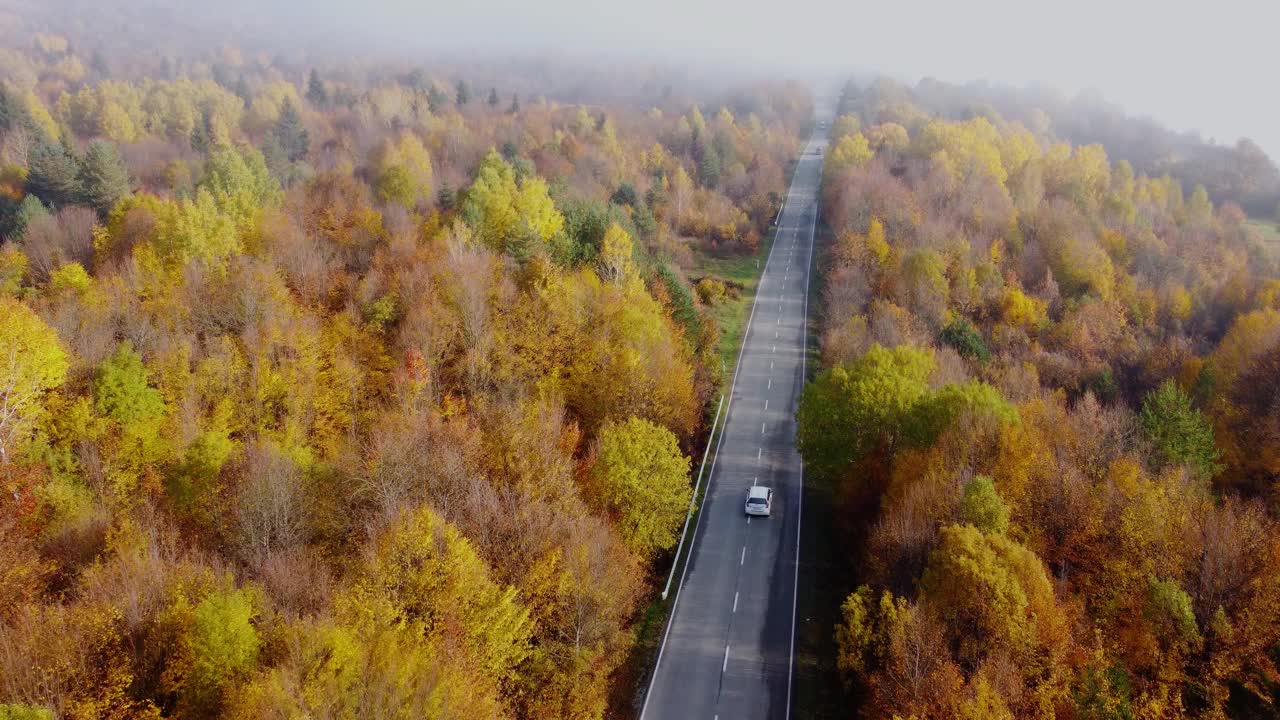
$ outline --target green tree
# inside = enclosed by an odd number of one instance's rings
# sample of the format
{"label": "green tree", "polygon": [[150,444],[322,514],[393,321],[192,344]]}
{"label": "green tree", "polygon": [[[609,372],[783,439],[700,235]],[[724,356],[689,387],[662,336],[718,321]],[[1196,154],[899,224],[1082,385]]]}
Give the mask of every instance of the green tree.
{"label": "green tree", "polygon": [[549,242],[564,230],[565,220],[550,197],[545,181],[535,175],[517,180],[515,169],[495,151],[491,150],[482,161],[475,180],[467,193],[462,212],[463,216],[481,239],[494,248],[518,255]]}
{"label": "green tree", "polygon": [[914,444],[920,446],[930,445],[958,418],[965,416],[973,419],[989,421],[1000,425],[1014,423],[1018,418],[1016,409],[1004,399],[998,389],[979,381],[971,381],[960,384],[948,384],[922,397],[902,420],[902,434]]}
{"label": "green tree", "polygon": [[9,88],[7,84],[0,84],[0,130],[8,131],[18,127],[25,127],[31,124],[23,99]]}
{"label": "green tree", "polygon": [[1194,224],[1203,225],[1208,223],[1212,220],[1213,212],[1213,205],[1204,186],[1197,183],[1186,203],[1187,220]]}
{"label": "green tree", "polygon": [[964,318],[957,318],[945,326],[939,334],[939,340],[953,348],[963,356],[976,360],[984,364],[990,360],[991,354],[981,335],[973,325]]}
{"label": "green tree", "polygon": [[448,212],[455,209],[458,200],[457,193],[446,181],[441,187],[437,194],[437,203],[441,210]]}
{"label": "green tree", "polygon": [[41,400],[45,393],[63,384],[69,365],[69,360],[54,331],[25,305],[10,297],[0,297],[0,386],[4,391],[0,396],[0,464],[6,464],[29,435],[35,422],[43,412]]}
{"label": "green tree", "polygon": [[[94,404],[97,413],[115,422],[120,440],[119,456],[122,463],[134,472],[144,472],[160,457],[165,443],[159,431],[168,411],[163,395],[151,385],[149,372],[130,342],[125,341],[100,367],[93,381]],[[121,491],[128,493],[129,488],[127,481]]]}
{"label": "green tree", "polygon": [[54,294],[68,290],[76,292],[82,292],[88,289],[92,282],[87,272],[79,262],[72,261],[63,265],[53,272],[50,277],[49,287]]}
{"label": "green tree", "polygon": [[89,145],[81,162],[80,175],[80,182],[84,200],[104,218],[117,202],[130,194],[128,171],[115,145],[106,140],[96,140]]}
{"label": "green tree", "polygon": [[720,155],[712,145],[707,145],[703,149],[697,163],[697,175],[699,183],[705,187],[712,188],[718,187],[721,178],[722,166]]}
{"label": "green tree", "polygon": [[835,476],[880,445],[892,446],[901,435],[914,408],[929,392],[927,381],[933,367],[932,355],[926,351],[904,346],[891,350],[875,345],[857,360],[822,372],[802,392],[798,412],[798,445],[807,467],[820,476]]}
{"label": "green tree", "polygon": [[1183,649],[1198,649],[1203,641],[1196,619],[1191,598],[1179,585],[1175,580],[1160,580],[1152,576],[1148,581],[1147,595],[1144,610],[1147,617],[1170,643]]}
{"label": "green tree", "polygon": [[408,170],[405,166],[397,164],[386,169],[378,178],[375,184],[375,191],[379,200],[384,203],[400,205],[411,210],[415,205],[418,193],[417,186]]}
{"label": "green tree", "polygon": [[371,157],[370,170],[377,178],[374,184],[376,194],[381,202],[399,204],[408,209],[414,209],[421,198],[430,198],[433,175],[433,169],[430,155],[416,134],[407,132],[394,141],[386,139]]}
{"label": "green tree", "polygon": [[254,624],[260,602],[257,594],[249,588],[213,590],[192,606],[186,596],[180,596],[168,613],[184,628],[175,656],[166,669],[164,680],[169,687],[179,692],[181,705],[190,712],[212,715],[221,703],[224,688],[247,676],[256,666],[263,643]]}
{"label": "green tree", "polygon": [[28,191],[49,206],[60,207],[76,202],[82,195],[79,167],[74,157],[60,144],[41,142],[31,151],[29,157],[29,172],[26,183]]}
{"label": "green tree", "polygon": [[149,373],[142,360],[129,341],[124,341],[102,365],[94,382],[95,406],[100,413],[123,424],[129,424],[146,420],[164,413],[164,399],[160,392],[149,385]]}
{"label": "green tree", "polygon": [[237,227],[237,218],[248,226],[256,212],[251,195],[245,194],[224,197],[232,212],[246,215],[230,215],[224,212],[213,194],[207,188],[200,188],[193,199],[159,204],[153,243],[157,257],[169,268],[180,268],[192,260],[197,260],[215,268],[224,268],[226,259],[242,250],[241,234]]}
{"label": "green tree", "polygon": [[21,238],[27,226],[35,219],[50,214],[47,208],[35,194],[29,194],[24,197],[15,214],[13,231],[14,237]]}
{"label": "green tree", "polygon": [[624,182],[619,185],[610,198],[610,202],[620,205],[635,207],[638,198],[635,188],[631,183]]}
{"label": "green tree", "polygon": [[307,89],[306,94],[306,98],[314,107],[325,107],[328,103],[328,94],[317,70],[314,67],[309,74]]}
{"label": "green tree", "polygon": [[192,631],[189,639],[194,658],[191,679],[200,687],[214,688],[222,686],[228,679],[242,674],[255,666],[261,642],[252,623],[257,614],[253,593],[243,588],[231,591],[213,593],[201,601],[194,609]]}
{"label": "green tree", "polygon": [[455,101],[458,106],[464,106],[469,103],[471,96],[471,92],[469,87],[465,80],[459,80],[456,85],[456,90]]}
{"label": "green tree", "polygon": [[669,430],[646,420],[633,417],[622,423],[608,423],[600,429],[598,453],[593,471],[594,489],[601,503],[617,518],[624,541],[638,555],[647,557],[659,550],[670,548],[677,540],[679,528],[685,517],[691,494],[689,482],[690,460],[680,452],[677,439]]}
{"label": "green tree", "polygon": [[964,486],[958,510],[959,522],[971,525],[986,533],[1004,533],[1008,528],[1010,511],[997,492],[992,479],[986,476],[978,475],[969,480]]}
{"label": "green tree", "polygon": [[280,112],[279,118],[270,132],[271,136],[283,151],[289,162],[299,162],[307,156],[310,146],[309,134],[302,122],[299,112],[291,100],[285,99]]}
{"label": "green tree", "polygon": [[499,98],[497,93],[496,88],[491,88],[491,91],[488,97],[488,104],[492,107],[496,107],[499,102]]}
{"label": "green tree", "polygon": [[[237,233],[243,234],[251,228],[261,210],[276,205],[281,197],[280,185],[270,172],[262,153],[252,147],[236,148],[224,146],[211,151],[206,167],[205,175],[197,189],[209,191],[215,209],[230,218],[234,223]],[[198,192],[194,205],[200,205],[201,199]],[[207,228],[213,230],[212,224]]]}
{"label": "green tree", "polygon": [[431,113],[440,113],[448,101],[448,95],[437,86],[433,84],[427,92],[428,106]]}
{"label": "green tree", "polygon": [[217,477],[225,463],[229,460],[235,448],[235,443],[230,436],[230,426],[232,411],[231,403],[225,400],[219,403],[211,420],[189,445],[169,477],[168,490],[179,506],[188,509],[195,509],[215,492]]}
{"label": "green tree", "polygon": [[1139,418],[1145,436],[1152,444],[1161,461],[1166,464],[1184,464],[1204,475],[1213,475],[1218,469],[1219,453],[1215,445],[1213,429],[1206,417],[1192,406],[1190,398],[1173,380],[1167,380],[1144,398]]}

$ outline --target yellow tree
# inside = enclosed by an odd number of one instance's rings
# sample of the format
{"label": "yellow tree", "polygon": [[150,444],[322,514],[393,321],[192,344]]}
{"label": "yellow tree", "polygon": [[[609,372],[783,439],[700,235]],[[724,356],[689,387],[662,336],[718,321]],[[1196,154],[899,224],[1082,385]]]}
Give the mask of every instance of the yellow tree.
{"label": "yellow tree", "polygon": [[549,196],[546,182],[539,177],[528,177],[518,180],[513,167],[491,150],[482,161],[475,180],[468,192],[462,215],[481,239],[492,247],[519,255],[537,248],[529,245],[544,245],[564,229],[564,219]]}
{"label": "yellow tree", "polygon": [[41,410],[40,398],[48,391],[59,386],[65,378],[69,363],[55,332],[27,307],[14,299],[0,297],[0,464],[9,463],[11,455],[28,435]]}
{"label": "yellow tree", "polygon": [[841,137],[834,148],[830,153],[825,168],[826,173],[831,176],[840,171],[865,165],[874,155],[867,138],[861,132]]}
{"label": "yellow tree", "polygon": [[606,424],[600,431],[598,453],[593,471],[594,490],[601,503],[617,518],[624,541],[637,555],[648,556],[658,550],[667,549],[675,543],[678,529],[685,516],[691,493],[689,479],[690,459],[681,453],[676,437],[666,429],[640,418],[631,418],[624,422]]}
{"label": "yellow tree", "polygon": [[502,586],[492,580],[488,566],[456,528],[427,507],[413,511],[375,540],[365,567],[353,593],[342,604],[356,622],[376,616],[382,608],[390,611],[391,617],[420,626],[423,640],[460,655],[459,659],[480,676],[499,686],[513,675],[516,667],[530,652],[529,641],[533,626],[528,610],[517,600],[515,588]]}
{"label": "yellow tree", "polygon": [[602,241],[600,253],[600,263],[601,273],[604,279],[616,284],[622,282],[633,273],[632,258],[633,246],[631,236],[616,223],[613,223],[606,232]]}

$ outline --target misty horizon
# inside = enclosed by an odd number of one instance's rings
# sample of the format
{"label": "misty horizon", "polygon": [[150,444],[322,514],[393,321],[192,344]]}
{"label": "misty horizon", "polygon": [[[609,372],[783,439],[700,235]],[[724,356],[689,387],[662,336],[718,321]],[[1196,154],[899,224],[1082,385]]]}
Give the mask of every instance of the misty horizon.
{"label": "misty horizon", "polygon": [[[1277,19],[1277,11],[1232,0],[1206,16],[1149,1],[1117,7],[1097,0],[1077,3],[1070,15],[1045,2],[1033,7],[1007,0],[983,0],[959,10],[940,3],[912,3],[905,7],[837,6],[812,0],[790,5],[783,18],[758,0],[736,4],[731,14],[715,2],[653,2],[641,8],[568,0],[529,5],[511,0],[492,0],[460,7],[417,6],[402,0],[383,0],[354,7],[326,0],[300,8],[288,2],[272,0],[260,3],[232,2],[216,5],[136,2],[119,3],[162,13],[207,33],[210,43],[257,43],[304,53],[307,61],[341,65],[345,54],[357,53],[412,63],[551,57],[579,64],[652,62],[697,77],[740,73],[747,76],[769,75],[813,82],[834,93],[851,75],[865,82],[882,75],[911,86],[924,79],[1051,92],[1067,99],[1101,97],[1134,118],[1151,119],[1179,134],[1230,147],[1246,137],[1261,146],[1273,160],[1280,157],[1280,102],[1257,90],[1269,82],[1267,66],[1255,57]],[[8,2],[10,13],[26,12],[23,2]]]}

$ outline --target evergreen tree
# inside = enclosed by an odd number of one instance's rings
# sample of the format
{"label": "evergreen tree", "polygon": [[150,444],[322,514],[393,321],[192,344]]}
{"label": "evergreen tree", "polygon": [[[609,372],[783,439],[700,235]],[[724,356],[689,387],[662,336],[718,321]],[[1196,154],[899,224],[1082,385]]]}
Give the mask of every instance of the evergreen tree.
{"label": "evergreen tree", "polygon": [[310,72],[306,94],[307,100],[313,105],[317,107],[323,107],[327,105],[328,101],[328,95],[323,83],[320,78],[317,71],[313,68]]}
{"label": "evergreen tree", "polygon": [[440,112],[448,101],[448,97],[446,93],[433,84],[427,92],[428,105],[431,112],[436,113]]}
{"label": "evergreen tree", "polygon": [[27,186],[28,191],[43,201],[46,205],[58,207],[73,203],[81,196],[81,190],[78,164],[62,145],[47,143],[39,143],[31,152],[29,161],[30,165]]}
{"label": "evergreen tree", "polygon": [[496,107],[499,102],[499,98],[497,93],[496,88],[492,88],[490,94],[488,98],[488,102],[491,107]]}
{"label": "evergreen tree", "polygon": [[518,96],[518,94],[513,94],[512,102],[508,110],[509,114],[518,114],[520,110],[520,106]]}
{"label": "evergreen tree", "polygon": [[5,85],[0,84],[0,130],[9,130],[27,123],[28,119],[26,111],[21,99]]}
{"label": "evergreen tree", "polygon": [[422,92],[426,92],[430,90],[430,80],[426,72],[423,68],[419,67],[410,71],[404,80],[405,84],[417,91]]}
{"label": "evergreen tree", "polygon": [[1143,431],[1159,458],[1166,464],[1184,464],[1203,475],[1212,476],[1219,469],[1218,462],[1220,455],[1215,445],[1213,427],[1207,418],[1192,406],[1190,398],[1173,380],[1167,380],[1155,390],[1150,392],[1144,399],[1139,418]]}
{"label": "evergreen tree", "polygon": [[721,173],[721,159],[714,147],[706,146],[698,162],[698,180],[704,187],[713,188],[717,187],[720,181]]}
{"label": "evergreen tree", "polygon": [[618,205],[633,206],[637,203],[638,197],[634,186],[629,183],[625,182],[619,185],[610,198],[610,202]]}
{"label": "evergreen tree", "polygon": [[104,216],[112,209],[119,200],[129,195],[130,191],[128,172],[116,147],[113,143],[103,140],[96,140],[90,144],[81,163],[80,174],[80,184],[84,201]]}
{"label": "evergreen tree", "polygon": [[247,107],[252,101],[252,94],[246,78],[243,75],[238,78],[232,89],[234,93],[242,99]]}
{"label": "evergreen tree", "polygon": [[454,189],[446,182],[440,189],[438,193],[438,204],[441,210],[448,212],[454,209],[457,203],[457,195]]}
{"label": "evergreen tree", "polygon": [[309,150],[309,133],[303,125],[299,114],[292,101],[286,100],[281,110],[280,117],[272,132],[273,137],[290,162],[297,162],[305,158]]}
{"label": "evergreen tree", "polygon": [[465,80],[459,80],[456,89],[456,101],[457,105],[462,106],[466,105],[470,100],[471,95],[470,90]]}
{"label": "evergreen tree", "polygon": [[35,219],[49,214],[48,208],[34,195],[28,194],[23,199],[17,208],[13,218],[11,231],[14,237],[20,238],[29,224]]}
{"label": "evergreen tree", "polygon": [[208,152],[210,148],[210,134],[208,128],[208,116],[197,119],[191,132],[189,140],[191,148],[198,153],[203,154]]}

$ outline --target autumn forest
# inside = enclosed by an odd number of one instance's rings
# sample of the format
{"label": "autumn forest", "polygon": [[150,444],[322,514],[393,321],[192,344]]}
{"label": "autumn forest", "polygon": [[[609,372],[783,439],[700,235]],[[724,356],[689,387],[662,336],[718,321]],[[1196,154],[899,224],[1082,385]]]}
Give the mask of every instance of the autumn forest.
{"label": "autumn forest", "polygon": [[797,708],[801,717],[1150,719],[1274,717],[1280,697],[1280,230],[1280,172],[1256,145],[1218,146],[1152,128],[1112,108],[1051,101],[1027,91],[866,79],[833,88],[750,74],[719,83],[643,62],[588,70],[559,60],[418,63],[372,57],[305,57],[226,38],[170,54],[100,42],[88,23],[59,28],[0,22],[0,720],[132,718],[632,718],[666,607],[658,598],[693,497],[693,480],[731,375],[759,271],[822,92],[836,108],[823,168],[810,326],[812,359],[796,417],[807,482],[832,498],[826,560],[842,567],[840,597],[814,619],[831,650],[806,681],[827,684],[838,709]]}
{"label": "autumn forest", "polygon": [[662,80],[641,104],[558,102],[555,87],[521,93],[419,68],[371,65],[331,72],[245,57],[238,49],[162,62],[82,56],[66,36],[38,34],[4,52],[0,98],[0,352],[5,393],[0,412],[0,622],[0,713],[7,717],[603,717],[658,560],[674,543],[690,497],[690,456],[722,372],[714,307],[742,290],[700,271],[699,256],[751,256],[769,230],[811,101],[798,84],[753,84],[691,98]]}
{"label": "autumn forest", "polygon": [[[1040,112],[1040,129],[1004,117],[975,93],[966,112],[957,109],[966,89],[925,83],[914,89],[884,81],[846,87],[832,132],[822,202],[829,229],[820,349],[822,367],[800,401],[800,444],[807,466],[833,491],[856,584],[842,604],[836,631],[837,669],[867,718],[1273,718],[1280,656],[1280,434],[1280,274],[1274,225],[1250,221],[1240,204],[1257,201],[1224,184],[1213,199],[1199,182],[1209,166],[1141,167],[1123,158],[1129,146],[1073,145],[1050,132],[1056,118]],[[1250,193],[1275,177],[1250,178]]]}

